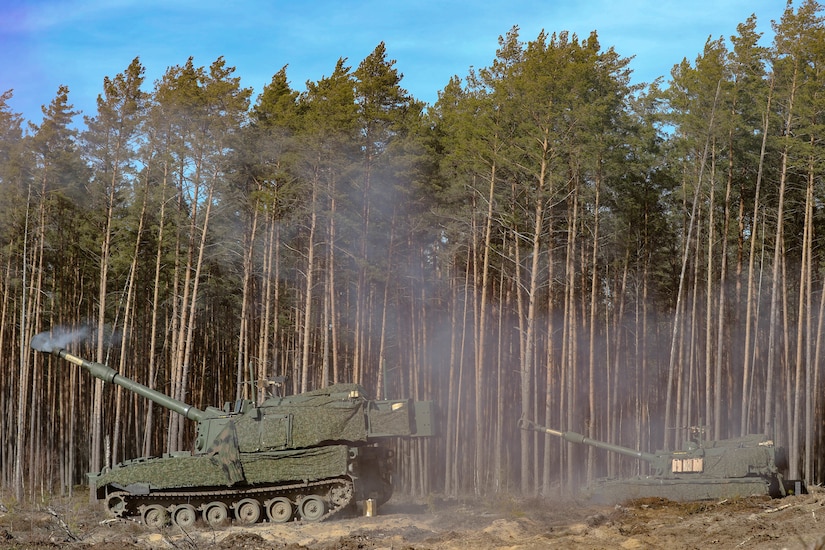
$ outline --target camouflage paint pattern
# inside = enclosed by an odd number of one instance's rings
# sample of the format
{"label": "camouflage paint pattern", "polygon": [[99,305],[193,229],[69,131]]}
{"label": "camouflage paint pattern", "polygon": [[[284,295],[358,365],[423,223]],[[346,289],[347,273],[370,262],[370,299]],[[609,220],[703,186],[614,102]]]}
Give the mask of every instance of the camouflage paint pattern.
{"label": "camouflage paint pattern", "polygon": [[[215,462],[210,455],[175,456],[128,461],[96,477],[94,481],[97,490],[111,484],[118,487],[147,484],[150,490],[175,489],[194,487],[219,487],[228,485],[223,467]],[[307,479],[320,479],[347,475],[348,447],[343,444],[309,449],[250,454],[241,452],[240,457],[247,484],[253,485],[292,482]]]}

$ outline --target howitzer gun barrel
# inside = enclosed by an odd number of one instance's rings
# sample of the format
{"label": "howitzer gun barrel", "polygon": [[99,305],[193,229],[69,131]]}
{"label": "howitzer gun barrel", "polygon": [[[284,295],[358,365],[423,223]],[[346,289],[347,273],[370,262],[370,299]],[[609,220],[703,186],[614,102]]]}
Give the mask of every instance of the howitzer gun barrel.
{"label": "howitzer gun barrel", "polygon": [[113,369],[103,364],[86,360],[71,354],[62,348],[56,348],[50,353],[87,370],[94,377],[120,386],[127,390],[131,391],[148,399],[191,420],[199,421],[205,417],[205,412],[195,407],[177,400],[164,394],[151,389],[126,377],[120,375]]}
{"label": "howitzer gun barrel", "polygon": [[592,439],[576,432],[562,431],[556,430],[538,425],[526,419],[519,419],[519,425],[521,429],[547,433],[564,439],[569,442],[587,445],[643,460],[653,464],[658,464],[661,458],[656,455]]}

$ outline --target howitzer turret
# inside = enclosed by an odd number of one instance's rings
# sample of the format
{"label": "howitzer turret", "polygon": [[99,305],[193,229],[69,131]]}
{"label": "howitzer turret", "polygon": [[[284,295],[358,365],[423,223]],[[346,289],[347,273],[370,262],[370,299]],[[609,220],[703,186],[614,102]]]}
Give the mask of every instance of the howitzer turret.
{"label": "howitzer turret", "polygon": [[355,384],[340,384],[287,397],[270,397],[260,404],[245,400],[225,404],[222,409],[211,407],[201,409],[158,392],[121,375],[106,365],[82,359],[60,348],[52,348],[42,334],[32,339],[32,347],[73,363],[103,381],[118,385],[198,423],[193,451],[168,453],[162,456],[132,459],[88,476],[98,498],[105,499],[108,512],[115,517],[141,516],[145,524],[158,528],[170,520],[181,526],[191,526],[200,516],[211,525],[221,524],[232,517],[243,523],[254,523],[266,518],[275,523],[298,519],[317,522],[359,501],[373,499],[380,505],[392,495],[392,451],[375,444],[388,438],[433,436],[434,404],[426,401],[368,399],[364,388]]}
{"label": "howitzer turret", "polygon": [[774,442],[764,435],[749,435],[738,438],[707,441],[702,438],[703,429],[691,428],[692,439],[686,441],[681,450],[649,453],[592,439],[576,432],[560,431],[538,425],[526,419],[520,419],[519,426],[526,430],[532,430],[556,436],[570,442],[591,446],[641,460],[650,465],[651,474],[627,479],[603,480],[585,489],[585,493],[598,501],[615,502],[634,498],[659,497],[682,501],[740,497],[756,495],[785,496],[789,491],[804,492],[804,483],[784,480],[781,470],[784,466],[784,451],[774,446]]}

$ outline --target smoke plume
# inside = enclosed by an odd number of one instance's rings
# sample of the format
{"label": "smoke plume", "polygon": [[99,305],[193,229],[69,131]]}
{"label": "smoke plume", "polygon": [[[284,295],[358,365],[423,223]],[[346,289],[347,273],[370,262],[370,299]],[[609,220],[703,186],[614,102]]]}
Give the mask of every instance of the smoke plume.
{"label": "smoke plume", "polygon": [[[83,325],[78,327],[64,327],[60,326],[54,327],[49,331],[42,332],[34,336],[30,343],[31,348],[38,351],[51,354],[54,350],[64,348],[71,344],[86,342],[91,342],[96,329],[89,325]],[[112,345],[118,345],[120,338],[119,332],[115,332],[111,328],[107,327],[107,344]]]}

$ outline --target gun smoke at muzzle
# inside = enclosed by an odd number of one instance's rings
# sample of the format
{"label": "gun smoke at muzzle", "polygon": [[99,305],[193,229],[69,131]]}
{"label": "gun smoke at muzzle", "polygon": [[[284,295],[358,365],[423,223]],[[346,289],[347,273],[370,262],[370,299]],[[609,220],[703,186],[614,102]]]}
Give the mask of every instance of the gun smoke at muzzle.
{"label": "gun smoke at muzzle", "polygon": [[45,353],[52,353],[56,350],[67,347],[70,344],[85,341],[91,338],[92,330],[90,326],[81,326],[81,327],[70,329],[62,327],[56,327],[51,331],[42,332],[34,336],[31,340],[30,347],[38,351]]}
{"label": "gun smoke at muzzle", "polygon": [[[66,348],[72,344],[77,344],[87,342],[92,342],[95,335],[98,329],[90,324],[73,327],[55,327],[50,331],[41,332],[33,337],[30,342],[30,347],[35,350],[45,353],[55,353],[55,351]],[[121,336],[120,332],[113,330],[111,326],[104,324],[105,346],[116,346],[120,344]]]}

